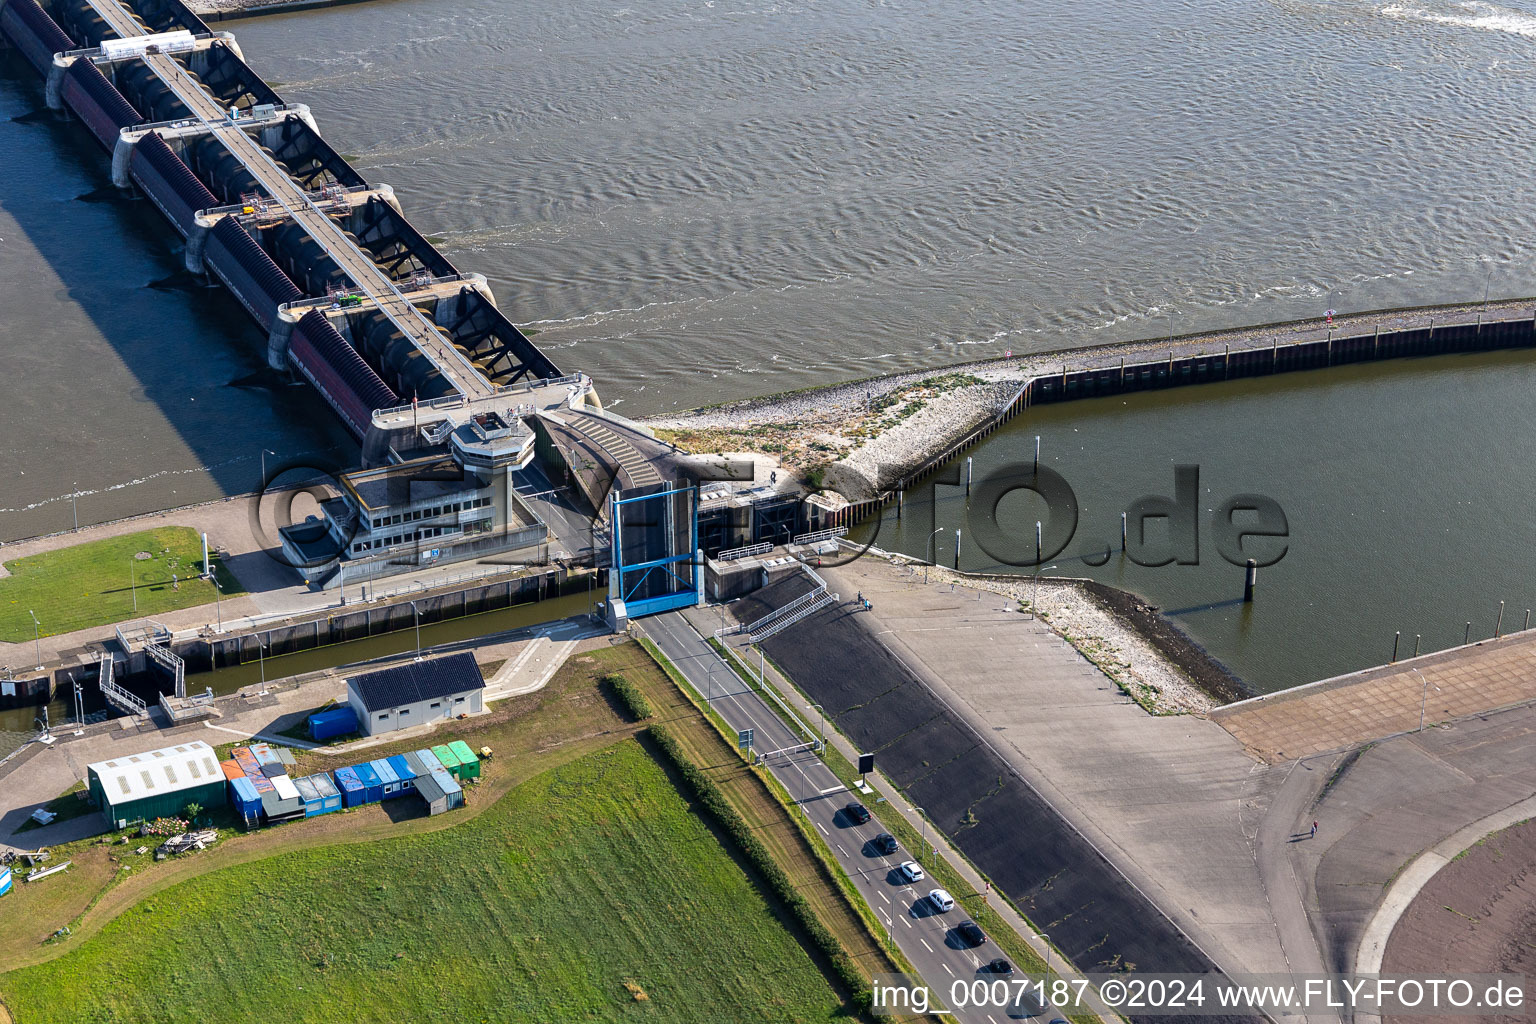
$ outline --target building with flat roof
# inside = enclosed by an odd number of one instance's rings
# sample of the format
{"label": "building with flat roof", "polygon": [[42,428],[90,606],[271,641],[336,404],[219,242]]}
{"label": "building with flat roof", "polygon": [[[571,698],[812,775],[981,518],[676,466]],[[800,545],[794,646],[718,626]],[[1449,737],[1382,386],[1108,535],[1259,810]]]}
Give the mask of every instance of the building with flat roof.
{"label": "building with flat roof", "polygon": [[202,741],[191,741],[183,744],[115,758],[87,765],[87,785],[91,801],[113,828],[122,828],[135,821],[181,816],[188,804],[195,803],[206,809],[227,804],[226,779],[212,747]]}
{"label": "building with flat roof", "polygon": [[347,680],[348,703],[354,708],[364,735],[375,735],[465,714],[476,714],[484,709],[484,679],[472,653],[462,652],[433,660],[415,661],[357,676]]}

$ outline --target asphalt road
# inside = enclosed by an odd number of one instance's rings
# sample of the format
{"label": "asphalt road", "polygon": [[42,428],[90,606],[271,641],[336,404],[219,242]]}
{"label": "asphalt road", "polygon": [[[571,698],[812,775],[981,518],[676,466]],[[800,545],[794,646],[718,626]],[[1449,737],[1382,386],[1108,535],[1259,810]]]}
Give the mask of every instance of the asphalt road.
{"label": "asphalt road", "polygon": [[[797,733],[766,705],[760,695],[748,688],[680,613],[673,612],[646,618],[636,626],[650,637],[694,687],[734,729],[754,729],[754,749],[766,755],[767,765],[823,837],[857,888],[896,943],[937,996],[944,997],[954,982],[996,977],[981,969],[1001,952],[989,939],[976,949],[964,948],[953,927],[966,918],[960,908],[939,914],[926,897],[934,883],[926,880],[910,884],[897,874],[897,865],[917,855],[903,849],[892,855],[879,855],[869,843],[875,835],[886,830],[876,816],[860,826],[849,820],[843,808],[856,798],[807,745],[807,737]],[[952,1014],[949,1019],[980,1024],[1002,1024],[1007,1015],[970,1009]],[[799,748],[796,753],[778,754],[772,752]]]}

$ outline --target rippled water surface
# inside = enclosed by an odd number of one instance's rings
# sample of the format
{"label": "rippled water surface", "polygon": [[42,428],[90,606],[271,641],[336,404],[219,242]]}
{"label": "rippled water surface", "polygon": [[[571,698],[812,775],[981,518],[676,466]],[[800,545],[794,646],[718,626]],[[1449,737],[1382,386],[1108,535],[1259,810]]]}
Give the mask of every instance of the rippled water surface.
{"label": "rippled water surface", "polygon": [[[1531,7],[1470,2],[1089,2],[1077,4],[695,0],[547,5],[515,0],[382,0],[371,4],[232,23],[251,63],[290,99],[311,104],[327,137],[372,179],[396,185],[408,214],[464,268],[488,273],[504,307],[566,368],[589,370],[621,412],[650,413],[893,370],[980,357],[1356,309],[1531,292],[1528,242],[1536,191],[1528,166],[1536,16]],[[82,517],[98,520],[249,488],[258,450],[350,452],[314,397],[263,374],[255,330],[226,296],[178,282],[174,235],[146,206],[111,197],[102,154],[77,129],[38,113],[41,91],[11,54],[0,88],[0,347],[12,369],[0,408],[0,538],[69,526],[68,494],[80,481]]]}

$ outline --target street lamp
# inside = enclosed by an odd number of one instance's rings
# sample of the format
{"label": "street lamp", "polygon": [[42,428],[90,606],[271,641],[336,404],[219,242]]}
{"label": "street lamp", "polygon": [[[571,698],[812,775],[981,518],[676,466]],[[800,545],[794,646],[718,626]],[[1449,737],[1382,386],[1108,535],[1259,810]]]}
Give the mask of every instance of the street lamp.
{"label": "street lamp", "polygon": [[[1038,608],[1038,585],[1041,568],[1036,566],[1033,583],[1031,603],[1031,609],[1034,616],[1038,618],[1039,613]],[[1046,572],[1059,566],[1055,564],[1044,568]]]}
{"label": "street lamp", "polygon": [[925,573],[924,578],[926,586],[929,580],[929,567],[933,562],[933,540],[945,528],[939,528],[930,535],[925,546],[925,553],[929,556],[925,565]]}
{"label": "street lamp", "polygon": [[36,671],[42,671],[44,667],[40,655],[40,625],[34,611],[29,609],[29,613],[34,623],[35,658],[37,662],[36,667]]}
{"label": "street lamp", "polygon": [[130,555],[130,564],[131,586],[134,616],[137,615],[136,585],[136,558]]}
{"label": "street lamp", "polygon": [[265,488],[267,481],[265,470],[265,455],[268,454],[278,455],[275,451],[268,450],[263,448],[260,453],[261,465],[261,487]]}
{"label": "street lamp", "polygon": [[822,749],[826,748],[825,733],[825,725],[826,721],[823,707],[818,704],[811,703],[806,705],[808,709],[814,709],[820,717],[820,741]]}
{"label": "street lamp", "polygon": [[[1427,704],[1427,693],[1429,685],[1422,672],[1416,667],[1411,667],[1411,671],[1418,675],[1423,685],[1421,699],[1421,710],[1420,721],[1418,731],[1422,733],[1425,723],[1425,715]],[[1439,693],[1440,687],[1436,686],[1435,688]]]}
{"label": "street lamp", "polygon": [[416,603],[413,599],[410,603],[413,610],[413,614],[415,621],[416,645],[416,655],[414,660],[418,662],[422,661],[420,627],[419,611]]}
{"label": "street lamp", "polygon": [[216,606],[216,610],[218,621],[218,630],[221,634],[223,630],[222,619],[221,602],[220,598],[221,590],[217,580],[212,571],[207,573],[207,578],[214,587],[215,591]]}
{"label": "street lamp", "polygon": [[927,833],[928,821],[925,810],[920,807],[913,808],[920,818],[921,822],[921,828],[922,844],[929,847],[930,853],[930,861],[934,854],[933,846],[928,842]]}
{"label": "street lamp", "polygon": [[77,532],[79,528],[78,523],[77,500],[78,492],[78,482],[74,482],[72,485],[74,489],[71,496],[72,512],[74,531]]}
{"label": "street lamp", "polygon": [[1050,943],[1047,933],[1041,932],[1036,935],[1044,944],[1044,952],[1045,970],[1048,975],[1050,971],[1049,961],[1050,949]]}
{"label": "street lamp", "polygon": [[260,675],[262,690],[265,691],[264,653],[265,643],[263,638],[258,634],[258,651]]}

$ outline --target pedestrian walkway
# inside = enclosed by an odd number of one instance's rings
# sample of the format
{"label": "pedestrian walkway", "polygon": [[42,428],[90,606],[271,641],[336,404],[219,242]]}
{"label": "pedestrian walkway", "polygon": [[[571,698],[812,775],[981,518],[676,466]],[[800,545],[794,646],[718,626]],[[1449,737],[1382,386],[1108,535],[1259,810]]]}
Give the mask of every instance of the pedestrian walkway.
{"label": "pedestrian walkway", "polygon": [[1228,705],[1212,712],[1210,718],[1235,736],[1252,754],[1273,764],[1346,749],[1445,722],[1536,701],[1536,631],[1525,631],[1350,674]]}

